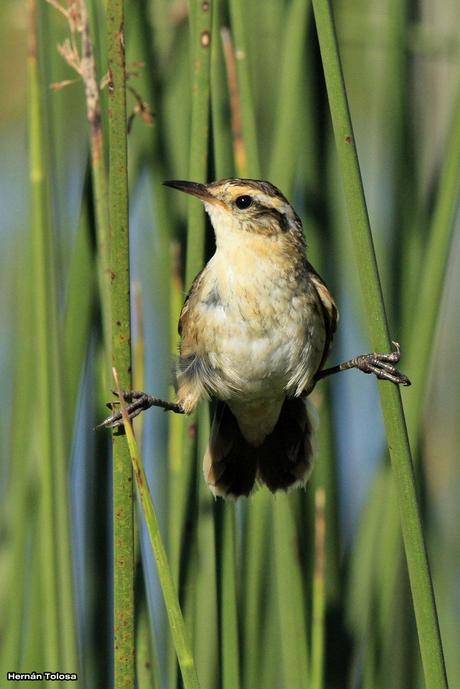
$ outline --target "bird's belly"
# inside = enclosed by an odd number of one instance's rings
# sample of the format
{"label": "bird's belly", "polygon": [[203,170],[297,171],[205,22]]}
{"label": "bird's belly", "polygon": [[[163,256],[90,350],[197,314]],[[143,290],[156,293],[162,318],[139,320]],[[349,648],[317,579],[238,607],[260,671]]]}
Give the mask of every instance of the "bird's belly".
{"label": "bird's belly", "polygon": [[272,302],[264,312],[259,303],[253,313],[246,312],[237,303],[234,308],[221,308],[211,319],[208,313],[209,337],[208,358],[211,366],[221,371],[228,383],[228,397],[246,400],[277,398],[286,394],[300,394],[316,371],[320,363],[325,341],[324,326],[320,313],[303,296],[280,303],[276,309]]}

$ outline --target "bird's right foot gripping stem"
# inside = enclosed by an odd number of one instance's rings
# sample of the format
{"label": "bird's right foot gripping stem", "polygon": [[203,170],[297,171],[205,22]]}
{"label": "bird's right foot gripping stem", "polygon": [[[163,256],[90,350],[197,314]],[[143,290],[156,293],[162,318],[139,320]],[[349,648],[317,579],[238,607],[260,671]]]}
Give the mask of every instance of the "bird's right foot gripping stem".
{"label": "bird's right foot gripping stem", "polygon": [[[166,411],[172,411],[179,414],[186,413],[180,404],[169,402],[152,396],[144,392],[134,391],[122,391],[123,398],[127,404],[126,408],[126,412],[130,420],[134,419],[139,414],[153,406],[161,407]],[[121,411],[117,411],[103,421],[103,422],[96,426],[96,430],[103,428],[115,428],[123,425],[123,417]],[[114,401],[107,404],[108,407],[112,409],[115,404],[119,404],[119,401]],[[118,391],[113,391],[114,395],[118,396]]]}

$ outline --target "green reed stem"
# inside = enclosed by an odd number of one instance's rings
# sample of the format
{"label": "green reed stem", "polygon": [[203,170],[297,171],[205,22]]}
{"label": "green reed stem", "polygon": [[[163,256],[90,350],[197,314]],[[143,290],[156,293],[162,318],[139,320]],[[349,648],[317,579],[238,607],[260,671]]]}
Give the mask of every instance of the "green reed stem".
{"label": "green reed stem", "polygon": [[[204,3],[199,0],[194,0],[191,4],[191,35],[190,40],[193,69],[189,173],[189,178],[194,181],[206,181],[208,158],[210,66],[212,33],[212,2]],[[194,278],[203,267],[205,250],[205,218],[203,205],[195,199],[189,199],[187,221],[187,246],[185,280],[185,286],[188,290]],[[190,486],[191,473],[194,466],[195,442],[197,422],[197,414],[195,413],[182,420],[183,436],[185,440],[183,447],[183,466],[186,472],[182,478],[185,487]]]}
{"label": "green reed stem", "polygon": [[32,236],[37,348],[36,364],[38,397],[37,412],[37,436],[40,456],[41,478],[41,514],[40,549],[42,560],[43,611],[45,616],[47,632],[45,647],[45,659],[48,667],[68,667],[70,672],[78,670],[74,615],[72,567],[70,548],[66,456],[63,373],[63,350],[58,312],[59,287],[56,270],[56,246],[50,209],[49,178],[46,127],[46,115],[43,98],[44,86],[39,59],[39,26],[40,10],[35,0],[29,0],[30,29],[28,63],[30,162],[30,177],[32,192]]}
{"label": "green reed stem", "polygon": [[213,37],[211,51],[211,100],[212,122],[214,158],[216,174],[216,179],[231,177],[234,169],[231,130],[228,115],[228,90],[221,33],[229,30],[222,28],[222,3],[218,2],[213,9]]}
{"label": "green reed stem", "polygon": [[217,505],[219,512],[219,523],[218,538],[216,542],[220,575],[219,598],[220,656],[222,679],[222,689],[240,689],[240,673],[237,594],[237,581],[235,531],[235,507],[232,503],[220,501]]}
{"label": "green reed stem", "polygon": [[82,51],[84,58],[82,62],[82,74],[85,90],[85,95],[90,138],[92,180],[95,208],[98,266],[98,282],[101,304],[101,310],[103,326],[104,344],[106,348],[108,361],[110,361],[109,353],[111,344],[110,305],[111,300],[110,283],[110,236],[108,198],[108,187],[107,172],[104,153],[104,142],[100,96],[95,56],[94,44],[92,40],[86,0],[81,0],[80,7],[82,30]]}
{"label": "green reed stem", "polygon": [[83,196],[79,224],[73,247],[68,277],[67,297],[64,322],[64,340],[66,375],[66,391],[69,413],[75,411],[78,396],[78,392],[86,355],[91,335],[91,320],[94,304],[94,289],[95,285],[94,274],[95,263],[91,237],[89,213],[89,200],[90,192],[88,186]]}
{"label": "green reed stem", "polygon": [[[190,2],[190,41],[189,45],[192,83],[191,96],[191,113],[189,175],[189,180],[205,182],[207,177],[209,121],[210,73],[211,44],[214,39],[212,35],[212,18],[214,2],[204,3],[197,0]],[[170,535],[171,564],[174,578],[178,585],[180,564],[181,548],[184,544],[190,489],[194,484],[194,479],[198,415],[195,413],[187,417],[175,417],[170,423],[171,474],[171,485],[169,498],[171,502],[170,514],[174,509],[174,518],[171,522]],[[187,245],[185,279],[185,289],[189,289],[194,278],[203,267],[205,251],[205,219],[203,206],[195,199],[189,199],[187,218]],[[195,609],[190,600],[195,593],[194,587],[190,585],[187,589],[189,612]],[[170,687],[176,687],[176,668],[171,666]],[[193,569],[193,558],[196,553],[192,553],[189,561],[190,569]],[[183,300],[183,293],[178,295],[173,285],[173,295]],[[193,615],[187,615],[188,622]]]}
{"label": "green reed stem", "polygon": [[[31,554],[28,542],[31,537],[31,525],[37,523],[36,481],[29,433],[25,433],[21,420],[27,418],[30,411],[29,390],[34,389],[36,376],[35,346],[31,338],[22,337],[34,320],[33,284],[18,271],[13,289],[15,313],[13,336],[21,345],[16,351],[14,365],[12,405],[12,419],[17,420],[12,425],[9,440],[9,460],[8,483],[2,510],[2,523],[6,569],[3,577],[4,585],[0,601],[2,612],[2,629],[7,630],[0,648],[0,672],[3,677],[11,667],[23,668],[25,627],[27,601],[31,599],[31,592],[28,584]],[[29,244],[22,253],[24,274],[30,274],[32,257]]]}
{"label": "green reed stem", "polygon": [[298,85],[302,82],[302,72],[305,68],[305,50],[307,30],[310,23],[311,5],[304,0],[296,0],[291,3],[284,32],[281,60],[281,70],[274,135],[270,160],[269,177],[270,181],[280,186],[285,194],[290,195],[300,153],[298,138],[298,119],[302,95]]}
{"label": "green reed stem", "polygon": [[159,666],[158,660],[156,656],[155,649],[152,638],[147,602],[143,596],[137,617],[136,642],[136,673],[138,689],[160,689]]}
{"label": "green reed stem", "polygon": [[[213,2],[204,3],[200,0],[194,0],[191,4],[191,49],[193,70],[190,145],[189,177],[193,181],[206,182],[208,156],[209,102],[211,41],[216,39],[211,33],[212,25],[212,10]],[[188,289],[193,279],[203,266],[205,241],[205,222],[203,205],[195,199],[189,199],[187,222],[188,226],[187,239],[186,274],[186,288]]]}
{"label": "green reed stem", "polygon": [[311,675],[311,682],[310,689],[323,689],[324,681],[325,614],[326,590],[325,582],[326,554],[326,531],[325,492],[323,488],[318,488],[315,493],[315,563],[313,583],[312,626]]}
{"label": "green reed stem", "polygon": [[278,597],[279,618],[280,622],[282,670],[283,686],[287,689],[307,689],[309,674],[308,639],[305,616],[305,603],[303,591],[303,574],[300,564],[298,552],[298,539],[295,516],[294,505],[289,495],[282,494],[276,496],[274,503],[274,528],[276,585]]}
{"label": "green reed stem", "polygon": [[198,457],[197,486],[198,509],[196,533],[196,566],[190,576],[195,578],[195,604],[193,646],[195,662],[200,679],[203,686],[210,687],[216,686],[218,681],[219,661],[219,644],[216,543],[214,504],[215,500],[204,480],[201,467],[201,460],[205,453],[208,445],[210,424],[209,405],[203,404],[199,407],[198,416],[198,432],[197,453]]}
{"label": "green reed stem", "polygon": [[[131,389],[129,238],[127,160],[127,124],[125,78],[124,17],[124,0],[108,0],[107,11],[109,84],[109,197],[111,244],[112,326],[112,361],[118,372],[122,390]],[[114,548],[114,675],[116,689],[132,689],[135,683],[134,644],[134,524],[132,471],[128,445],[123,430],[113,432],[113,506],[114,522],[113,526]]]}
{"label": "green reed stem", "polygon": [[237,75],[241,109],[241,119],[243,139],[246,152],[246,169],[237,170],[237,174],[242,177],[251,176],[255,178],[260,178],[260,169],[256,122],[255,112],[248,59],[248,44],[246,35],[245,6],[241,0],[229,0],[232,35],[237,65]]}
{"label": "green reed stem", "polygon": [[[196,672],[194,660],[187,637],[186,629],[179,602],[158,524],[158,520],[145,474],[141,455],[129,420],[126,413],[126,406],[120,394],[121,408],[123,415],[128,446],[134,474],[139,502],[145,519],[150,541],[157,566],[158,574],[170,625],[170,629],[183,679],[184,689],[199,689],[199,682]],[[114,374],[118,390],[120,388],[114,368]]]}
{"label": "green reed stem", "polygon": [[411,335],[408,353],[408,374],[420,389],[413,402],[408,399],[407,423],[412,445],[417,445],[417,430],[425,397],[423,393],[426,388],[427,377],[443,288],[445,281],[446,269],[460,195],[460,86],[454,105],[451,128],[446,142],[445,153],[430,231],[428,245],[425,253],[419,285],[416,307],[410,328]]}
{"label": "green reed stem", "polygon": [[[345,193],[371,342],[376,351],[387,351],[391,346],[379,276],[356,150],[332,15],[328,0],[313,0],[313,5],[338,153],[343,179]],[[380,381],[379,388],[391,459],[397,487],[403,535],[423,666],[426,684],[429,689],[447,689],[447,680],[433,589],[416,495],[414,474],[409,443],[399,389],[393,385]]]}
{"label": "green reed stem", "polygon": [[[215,543],[218,577],[218,604],[221,683],[222,689],[240,689],[240,672],[237,587],[235,505],[229,502],[220,500],[215,504],[216,526],[216,539]],[[226,110],[228,96],[222,43],[216,39],[221,32],[220,25],[219,6],[214,7],[213,30],[214,41],[212,51],[212,87],[211,91],[213,134],[214,164],[217,180],[231,176],[233,171],[232,140]]]}

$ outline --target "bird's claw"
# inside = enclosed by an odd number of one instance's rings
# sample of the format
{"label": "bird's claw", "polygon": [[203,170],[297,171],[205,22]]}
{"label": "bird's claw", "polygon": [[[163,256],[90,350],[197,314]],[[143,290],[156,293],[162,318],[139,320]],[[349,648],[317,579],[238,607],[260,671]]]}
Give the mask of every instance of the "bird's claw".
{"label": "bird's claw", "polygon": [[[129,419],[132,420],[141,413],[153,406],[161,407],[166,411],[172,411],[179,414],[186,413],[180,404],[169,402],[152,396],[144,392],[134,391],[123,391],[122,393],[126,406],[126,413]],[[116,428],[124,424],[122,411],[115,412],[96,427],[96,430],[103,428]],[[115,400],[106,404],[113,411],[113,405],[120,404],[120,400]],[[119,398],[119,392],[114,390],[113,394]]]}
{"label": "bird's claw", "polygon": [[375,374],[378,379],[390,381],[398,385],[409,386],[411,385],[410,379],[392,364],[398,363],[400,359],[400,345],[396,342],[392,342],[395,348],[394,352],[386,353],[372,353],[356,357],[355,366],[364,373]]}
{"label": "bird's claw", "polygon": [[[152,397],[146,393],[134,391],[122,391],[123,398],[126,405],[126,413],[129,419],[132,420],[141,413],[152,406]],[[106,418],[103,422],[96,426],[96,430],[103,428],[116,428],[121,426],[124,422],[121,410],[115,412],[110,416]],[[114,405],[119,405],[121,400],[115,400],[106,404],[108,408],[113,410]],[[115,396],[119,397],[118,391],[112,390]]]}

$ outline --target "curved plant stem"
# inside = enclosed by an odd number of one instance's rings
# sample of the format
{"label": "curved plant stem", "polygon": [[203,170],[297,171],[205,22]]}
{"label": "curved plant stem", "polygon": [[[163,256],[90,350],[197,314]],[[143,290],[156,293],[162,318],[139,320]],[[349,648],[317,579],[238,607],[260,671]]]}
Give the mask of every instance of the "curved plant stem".
{"label": "curved plant stem", "polygon": [[[120,384],[124,390],[131,389],[129,247],[128,212],[127,155],[124,26],[124,0],[108,0],[107,7],[109,71],[109,197],[111,244],[112,326],[112,359],[120,377]],[[134,531],[132,470],[128,446],[123,430],[113,432],[113,495],[114,531],[114,675],[116,689],[131,689],[135,685],[134,658]]]}
{"label": "curved plant stem", "polygon": [[[390,341],[382,293],[356,150],[333,21],[328,0],[314,0],[313,4],[336,142],[343,179],[345,193],[371,342],[376,351],[390,350]],[[416,495],[414,474],[409,443],[399,389],[391,384],[379,383],[382,406],[391,459],[397,487],[402,529],[426,685],[430,689],[447,689],[447,679],[433,590]]]}
{"label": "curved plant stem", "polygon": [[147,527],[150,541],[156,562],[159,577],[172,635],[185,689],[199,689],[199,684],[193,657],[187,637],[187,633],[162,539],[155,510],[145,474],[141,456],[131,425],[126,413],[126,407],[120,389],[118,377],[114,368],[114,375],[119,394],[121,410],[123,415],[130,456],[132,463],[138,496]]}

